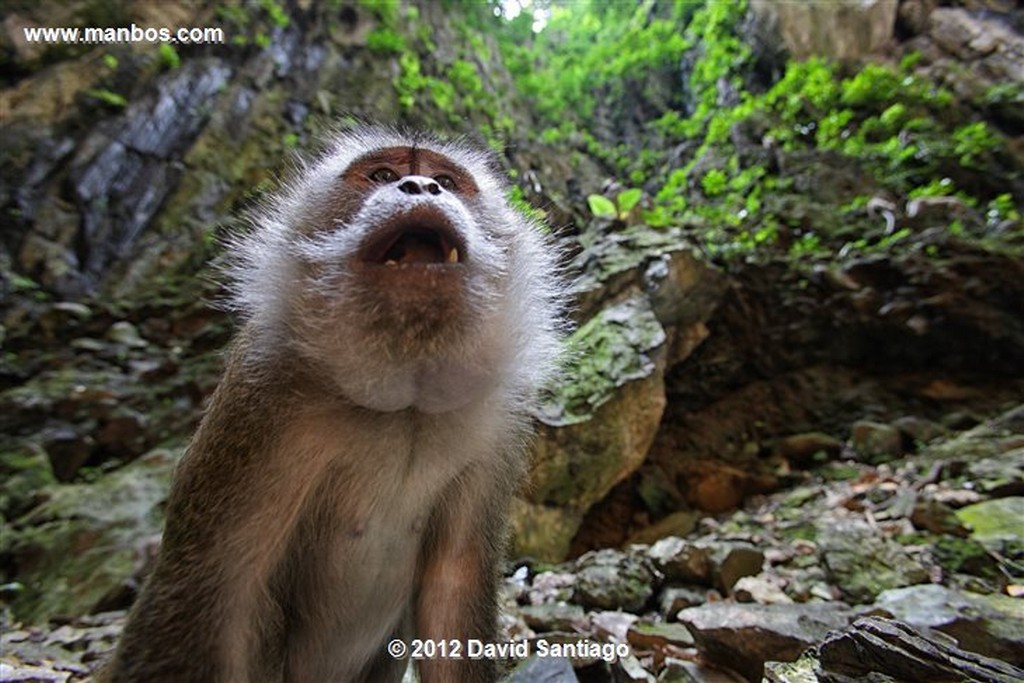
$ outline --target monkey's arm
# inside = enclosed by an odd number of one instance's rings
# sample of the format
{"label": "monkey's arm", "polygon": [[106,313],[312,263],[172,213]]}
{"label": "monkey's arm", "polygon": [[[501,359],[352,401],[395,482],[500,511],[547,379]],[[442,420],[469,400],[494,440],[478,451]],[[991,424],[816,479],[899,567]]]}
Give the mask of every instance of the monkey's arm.
{"label": "monkey's arm", "polygon": [[497,610],[495,587],[498,577],[498,562],[503,555],[505,534],[504,521],[512,487],[495,485],[509,480],[492,472],[475,471],[453,484],[432,522],[432,536],[424,553],[422,583],[416,605],[416,637],[438,641],[458,640],[463,644],[462,660],[442,658],[420,660],[419,669],[422,683],[465,683],[490,682],[497,679],[496,662],[486,659],[467,659],[465,650],[466,640],[472,638],[488,642],[494,641]]}

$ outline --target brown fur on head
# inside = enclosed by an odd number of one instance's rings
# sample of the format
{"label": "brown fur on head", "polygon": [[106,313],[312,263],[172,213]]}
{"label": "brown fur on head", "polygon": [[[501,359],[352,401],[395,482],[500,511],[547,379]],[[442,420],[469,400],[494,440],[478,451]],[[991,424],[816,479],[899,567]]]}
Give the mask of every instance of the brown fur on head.
{"label": "brown fur on head", "polygon": [[[551,370],[558,340],[557,306],[563,290],[555,274],[554,255],[540,227],[513,209],[506,200],[507,187],[490,155],[460,143],[383,128],[362,128],[337,136],[324,155],[255,218],[254,231],[234,245],[235,305],[250,317],[255,332],[286,341],[332,376],[355,403],[380,411],[413,407],[433,412],[448,410],[497,390],[526,401]],[[401,189],[409,176],[435,184],[426,189]],[[372,397],[364,388],[373,383]]]}

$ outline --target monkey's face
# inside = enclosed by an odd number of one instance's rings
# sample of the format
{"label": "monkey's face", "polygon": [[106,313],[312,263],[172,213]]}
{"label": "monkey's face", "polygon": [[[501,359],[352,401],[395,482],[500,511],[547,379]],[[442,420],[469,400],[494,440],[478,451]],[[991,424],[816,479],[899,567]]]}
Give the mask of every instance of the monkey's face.
{"label": "monkey's face", "polygon": [[305,351],[334,370],[350,397],[367,407],[390,410],[414,406],[427,410],[442,410],[478,394],[512,354],[505,303],[509,258],[514,254],[511,212],[502,196],[486,198],[472,173],[440,152],[409,146],[391,146],[370,151],[355,159],[342,171],[295,241],[300,258],[299,283],[291,308],[290,323]]}

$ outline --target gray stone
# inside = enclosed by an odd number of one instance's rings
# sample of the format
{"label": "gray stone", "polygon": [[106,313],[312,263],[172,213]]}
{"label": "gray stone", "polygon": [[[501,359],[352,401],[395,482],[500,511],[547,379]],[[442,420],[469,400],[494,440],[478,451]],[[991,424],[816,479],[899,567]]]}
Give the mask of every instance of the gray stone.
{"label": "gray stone", "polygon": [[650,547],[647,554],[654,562],[657,569],[665,576],[666,580],[709,585],[711,581],[711,560],[709,548],[688,542],[678,537],[671,536],[660,540]]}
{"label": "gray stone", "polygon": [[543,604],[523,606],[518,610],[528,626],[535,631],[540,632],[562,631],[569,632],[579,630],[581,626],[587,622],[586,614],[581,606],[562,603],[547,603]]}
{"label": "gray stone", "polygon": [[853,423],[851,430],[850,442],[855,451],[869,459],[898,457],[903,451],[903,438],[899,430],[891,425],[864,420]]}
{"label": "gray stone", "polygon": [[570,660],[563,657],[541,657],[534,655],[521,664],[511,673],[506,678],[502,679],[502,683],[579,683]]}
{"label": "gray stone", "polygon": [[774,2],[770,0],[751,0],[750,10],[770,30],[774,28],[793,58],[800,59],[815,55],[846,59],[858,59],[884,47],[892,41],[898,4],[896,0],[833,0],[829,2]]}
{"label": "gray stone", "polygon": [[683,610],[679,615],[679,621],[687,627],[693,635],[700,653],[712,661],[736,670],[750,680],[761,680],[764,661],[794,661],[804,650],[818,642],[831,630],[847,626],[850,616],[849,610],[842,604],[745,605],[724,603],[716,603]]}
{"label": "gray stone", "polygon": [[575,584],[575,600],[586,607],[605,609],[622,609],[633,613],[641,610],[653,594],[656,587],[655,574],[647,564],[639,558],[630,556],[613,550],[601,550],[581,556],[579,563],[580,567]]}
{"label": "gray stone", "polygon": [[1017,666],[1024,665],[1024,601],[1000,595],[987,596],[952,589],[939,585],[920,585],[883,591],[875,602],[875,606],[891,614],[896,618],[916,628],[929,628],[941,631],[955,638],[961,648],[1006,661]]}
{"label": "gray stone", "polygon": [[844,599],[856,604],[864,604],[872,602],[876,596],[886,589],[922,583],[929,579],[928,571],[899,545],[865,523],[852,520],[841,521],[831,520],[819,526],[818,541],[820,555],[829,581],[838,587]]}

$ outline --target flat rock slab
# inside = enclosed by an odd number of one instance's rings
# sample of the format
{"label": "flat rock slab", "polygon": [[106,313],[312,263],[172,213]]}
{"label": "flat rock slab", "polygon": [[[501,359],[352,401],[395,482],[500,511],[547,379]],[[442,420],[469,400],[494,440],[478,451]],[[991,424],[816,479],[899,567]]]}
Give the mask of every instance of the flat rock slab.
{"label": "flat rock slab", "polygon": [[769,605],[715,603],[682,610],[677,619],[690,630],[699,650],[710,660],[737,671],[750,681],[761,681],[764,662],[771,660],[791,661],[797,659],[804,650],[822,640],[829,631],[844,628],[849,624],[851,613],[846,604],[836,603]]}

